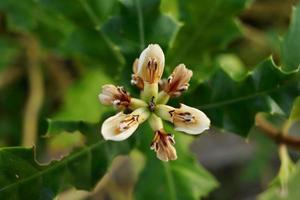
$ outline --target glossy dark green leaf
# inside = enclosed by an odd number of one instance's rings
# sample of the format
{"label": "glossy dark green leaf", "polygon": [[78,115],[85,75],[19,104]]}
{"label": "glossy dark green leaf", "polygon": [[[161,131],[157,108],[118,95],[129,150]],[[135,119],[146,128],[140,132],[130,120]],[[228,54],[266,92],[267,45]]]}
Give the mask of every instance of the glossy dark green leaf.
{"label": "glossy dark green leaf", "polygon": [[[243,79],[239,81],[234,81],[222,68],[216,71],[209,80],[200,85],[190,94],[186,94],[183,101],[188,104],[196,107],[204,111],[210,118],[213,125],[220,127],[229,131],[231,131],[243,136],[246,136],[250,128],[253,124],[255,113],[262,111],[270,111],[272,106],[272,102],[278,104],[280,108],[287,112],[291,110],[293,100],[299,93],[299,70],[291,73],[286,73],[276,66],[274,64],[272,59],[268,59],[260,64]],[[200,96],[197,98],[188,98],[191,96]]]}
{"label": "glossy dark green leaf", "polygon": [[291,71],[294,70],[298,68],[300,64],[300,54],[299,56],[300,48],[300,37],[299,39],[300,31],[300,4],[297,5],[297,6],[293,8],[293,10],[292,17],[289,29],[283,40],[282,47],[282,57],[283,69],[287,71]]}
{"label": "glossy dark green leaf", "polygon": [[[42,45],[55,52],[82,62],[87,65],[104,64],[103,68],[109,68],[114,65],[115,73],[124,61],[120,54],[107,38],[100,30],[103,21],[105,21],[113,10],[117,10],[116,1],[111,1],[104,3],[104,1],[86,0],[79,0],[75,2],[71,1],[50,1],[46,0],[36,1],[32,0],[22,1],[13,0],[9,1],[0,1],[0,8],[7,16],[8,31],[18,32],[28,32],[37,37]],[[101,4],[104,6],[99,6]]]}
{"label": "glossy dark green leaf", "polygon": [[300,120],[300,97],[297,97],[294,101],[292,110],[291,111],[289,119],[293,121],[298,120]]}
{"label": "glossy dark green leaf", "polygon": [[[289,199],[294,199],[297,192],[293,189],[295,182],[293,182],[294,175],[298,173],[299,167],[295,168],[295,164],[289,156],[288,149],[287,151],[287,146],[279,145],[278,148],[279,156],[281,163],[278,174],[273,180],[270,184],[269,188],[261,194],[259,196],[258,200]],[[256,116],[256,120],[260,117],[260,124],[264,124],[264,127],[268,127],[268,129],[273,129],[279,134],[293,134],[295,127],[293,127],[293,123],[295,119],[293,115],[297,113],[299,96],[294,102],[292,110],[290,116],[288,117],[284,115],[276,113],[258,113]]]}
{"label": "glossy dark green leaf", "polygon": [[130,143],[126,142],[119,143],[115,142],[106,142],[99,138],[93,144],[80,149],[72,153],[68,156],[59,161],[54,161],[47,165],[42,165],[36,162],[35,157],[35,153],[33,148],[24,148],[20,147],[4,148],[0,148],[0,199],[53,199],[59,191],[70,184],[80,189],[90,189],[105,173],[110,162],[116,155],[128,153],[131,148]]}
{"label": "glossy dark green leaf", "polygon": [[179,23],[170,17],[165,15],[161,13],[159,9],[160,1],[158,0],[120,0],[120,7],[121,9],[119,15],[112,17],[109,21],[105,23],[102,29],[107,36],[119,47],[124,55],[126,55],[127,61],[131,64],[135,58],[139,56],[140,51],[144,49],[148,44],[153,43],[159,43],[165,51],[169,47],[170,43],[179,29]]}
{"label": "glossy dark green leaf", "polygon": [[167,57],[167,62],[173,67],[181,63],[185,63],[187,67],[194,70],[194,79],[201,80],[207,78],[212,69],[211,60],[211,56],[217,52],[224,49],[228,43],[241,34],[237,24],[234,18],[244,7],[247,2],[246,0],[232,0],[228,1],[218,0],[194,0],[184,1],[178,0],[168,2],[168,4],[178,4],[173,7],[177,7],[179,14],[179,18],[183,23],[183,27],[181,28]]}
{"label": "glossy dark green leaf", "polygon": [[54,120],[48,119],[48,126],[47,133],[42,137],[46,138],[50,138],[55,137],[65,132],[71,133],[70,134],[79,132],[83,134],[86,140],[86,143],[91,144],[95,142],[100,135],[100,123],[93,124],[91,123],[87,123],[83,121],[66,121]]}
{"label": "glossy dark green leaf", "polygon": [[15,56],[16,56],[19,51],[18,45],[12,41],[7,38],[3,39],[0,39],[0,53],[1,57],[0,62],[0,73],[4,68],[8,67],[14,63],[12,61]]}
{"label": "glossy dark green leaf", "polygon": [[105,84],[112,83],[112,80],[105,75],[101,70],[94,69],[86,72],[83,78],[71,87],[65,96],[64,103],[60,111],[53,117],[51,119],[61,120],[68,121],[82,121],[89,122],[98,122],[103,113],[104,113],[112,107],[102,105],[98,99],[98,95],[101,91],[101,87]]}
{"label": "glossy dark green leaf", "polygon": [[146,166],[141,174],[135,190],[135,194],[136,199],[170,199],[172,200],[177,199],[196,200],[207,195],[211,191],[216,188],[218,184],[211,174],[202,167],[193,156],[189,148],[192,141],[193,137],[174,131],[174,129],[167,125],[166,130],[170,133],[175,134],[175,138],[176,142],[175,147],[177,151],[178,159],[174,161],[164,162],[157,159],[154,151],[150,150],[150,143],[153,136],[150,129],[145,126],[144,125],[143,130],[137,132],[141,142],[140,147],[147,156]]}
{"label": "glossy dark green leaf", "polygon": [[130,80],[130,75],[132,72],[132,62],[139,56],[141,52],[148,44],[157,43],[161,46],[164,51],[168,50],[172,42],[180,27],[180,24],[175,19],[160,12],[159,8],[160,2],[159,0],[119,0],[120,11],[119,14],[114,16],[103,25],[101,29],[104,33],[120,50],[126,58],[126,64],[121,71],[119,79],[122,83],[122,85],[129,86]]}
{"label": "glossy dark green leaf", "polygon": [[268,113],[260,112],[256,114],[256,117],[259,117],[267,125],[273,128],[279,132],[281,132],[284,128],[284,126],[287,120],[287,117],[284,115],[276,113]]}
{"label": "glossy dark green leaf", "polygon": [[261,194],[259,195],[257,199],[262,200],[285,200],[283,199],[291,200],[298,199],[298,198],[300,194],[298,189],[300,185],[298,180],[297,180],[300,176],[300,171],[299,162],[295,165],[290,159],[286,159],[288,160],[285,160],[285,169],[281,166],[278,176],[273,180],[270,186],[270,188],[265,191]]}

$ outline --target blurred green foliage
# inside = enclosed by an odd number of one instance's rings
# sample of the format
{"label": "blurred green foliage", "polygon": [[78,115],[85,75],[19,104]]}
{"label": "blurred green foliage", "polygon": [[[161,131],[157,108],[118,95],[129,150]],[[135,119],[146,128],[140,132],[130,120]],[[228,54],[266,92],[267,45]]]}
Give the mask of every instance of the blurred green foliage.
{"label": "blurred green foliage", "polygon": [[[196,107],[207,113],[214,127],[245,137],[254,124],[255,115],[259,112],[268,112],[267,116],[274,114],[274,104],[282,110],[280,114],[294,128],[299,126],[299,97],[292,103],[299,94],[300,35],[300,3],[294,8],[290,25],[282,40],[269,48],[280,47],[278,54],[270,55],[252,66],[239,57],[239,53],[255,51],[247,46],[240,51],[231,49],[238,42],[247,36],[243,22],[238,17],[252,1],[242,0],[187,0],[109,0],[23,0],[0,0],[0,146],[20,146],[22,138],[22,119],[26,100],[31,94],[27,69],[31,67],[29,57],[33,55],[42,71],[42,79],[44,83],[45,99],[39,113],[37,148],[11,147],[1,147],[0,152],[0,199],[53,199],[62,191],[72,186],[90,191],[105,174],[115,156],[138,150],[142,153],[145,162],[134,190],[134,198],[139,199],[198,199],[206,196],[218,186],[216,179],[198,163],[188,148],[195,138],[176,132],[176,147],[180,159],[169,163],[160,162],[149,148],[152,136],[150,128],[145,124],[126,142],[104,142],[100,135],[100,124],[112,113],[112,109],[99,104],[97,96],[103,84],[110,83],[126,86],[131,93],[136,94],[137,90],[129,86],[133,61],[149,43],[159,43],[166,54],[166,70],[164,75],[166,78],[176,65],[183,63],[194,72],[189,92],[172,102],[176,106],[180,102]],[[35,159],[41,157],[48,161],[47,154],[53,145],[67,150],[68,156],[46,165],[39,164]],[[291,200],[299,196],[296,189],[299,184],[299,163],[285,183]],[[25,43],[29,38],[38,44],[38,55],[28,51]],[[262,195],[261,199],[274,199],[277,194],[274,189],[283,185],[276,185]],[[254,34],[254,41],[265,41]]]}

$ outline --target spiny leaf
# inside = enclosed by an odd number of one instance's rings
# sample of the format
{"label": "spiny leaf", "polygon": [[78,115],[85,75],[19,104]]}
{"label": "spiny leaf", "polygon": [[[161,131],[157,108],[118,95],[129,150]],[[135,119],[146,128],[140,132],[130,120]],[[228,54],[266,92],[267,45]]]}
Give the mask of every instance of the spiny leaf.
{"label": "spiny leaf", "polygon": [[289,29],[283,40],[282,47],[282,57],[283,69],[287,71],[290,71],[295,70],[299,67],[300,63],[300,54],[299,56],[300,48],[300,37],[299,39],[300,31],[300,3],[298,3],[298,4],[293,10],[291,22]]}
{"label": "spiny leaf", "polygon": [[[253,124],[255,113],[262,111],[270,111],[271,107],[271,102],[275,101],[283,110],[287,111],[291,110],[292,100],[299,92],[299,88],[298,88],[300,72],[299,70],[289,73],[283,71],[275,65],[271,58],[258,65],[253,71],[249,72],[247,77],[240,81],[235,81],[222,69],[217,70],[210,79],[199,85],[190,95],[185,95],[184,102],[197,107],[205,111],[212,121],[214,125],[243,136],[246,136],[250,128]],[[189,98],[189,96],[197,96],[200,94],[199,98]]]}
{"label": "spiny leaf", "polygon": [[241,34],[236,22],[234,21],[234,17],[242,10],[247,2],[246,0],[237,1],[235,0],[226,1],[222,0],[200,0],[202,1],[192,0],[183,2],[180,0],[167,2],[170,4],[178,3],[177,7],[179,10],[179,18],[184,24],[175,39],[174,44],[167,56],[167,62],[173,67],[181,63],[185,63],[187,67],[194,70],[194,80],[202,80],[208,76],[212,69],[211,64],[211,56],[217,52],[225,48],[228,43]]}
{"label": "spiny leaf", "polygon": [[98,137],[98,141],[91,145],[72,153],[68,156],[59,161],[54,161],[47,165],[41,165],[36,162],[34,150],[33,148],[24,148],[20,147],[4,148],[0,148],[0,199],[21,199],[25,198],[30,199],[53,199],[59,191],[70,184],[80,189],[90,189],[105,173],[110,162],[116,155],[128,153],[132,146],[130,143],[126,142],[119,143],[109,142],[105,142]]}
{"label": "spiny leaf", "polygon": [[136,199],[170,199],[174,200],[175,199],[196,200],[207,195],[211,191],[216,188],[218,184],[211,174],[204,169],[195,159],[190,151],[189,147],[193,139],[192,137],[175,131],[170,126],[166,125],[165,127],[168,132],[175,133],[175,138],[176,142],[175,147],[177,151],[178,159],[174,161],[166,162],[159,161],[155,156],[155,152],[149,149],[149,145],[153,135],[148,132],[152,131],[144,125],[143,130],[147,130],[146,134],[145,131],[141,131],[137,133],[137,137],[140,137],[141,144],[139,148],[147,155],[147,161],[144,169],[141,175],[135,191],[136,195]]}
{"label": "spiny leaf", "polygon": [[100,1],[90,0],[79,0],[75,2],[54,0],[46,0],[36,1],[32,0],[24,1],[10,0],[12,1],[0,1],[0,8],[7,16],[8,31],[17,32],[29,32],[38,38],[41,44],[49,50],[53,50],[57,53],[62,54],[66,57],[81,61],[88,66],[98,64],[104,64],[104,69],[109,68],[111,73],[111,66],[114,66],[115,73],[125,60],[102,32],[100,29],[103,21],[106,20],[111,12],[116,9],[114,0],[104,3],[102,7],[99,6]]}
{"label": "spiny leaf", "polygon": [[[298,192],[294,188],[299,186],[295,180],[296,177],[299,176],[300,169],[299,166],[299,161],[296,166],[289,157],[288,152],[285,146],[279,146],[279,150],[281,162],[281,166],[278,174],[271,183],[269,188],[261,194],[259,196],[259,200],[266,200],[273,199],[277,200],[282,199],[296,199]],[[295,119],[293,115],[297,112],[299,102],[299,96],[294,102],[293,108],[291,113],[289,117],[284,117],[276,114],[264,113],[260,113],[266,120],[267,125],[273,128],[278,128],[278,131],[284,134],[292,134],[291,132],[295,130],[295,127],[292,125]],[[299,132],[299,126],[298,129]],[[282,126],[277,126],[280,125]]]}
{"label": "spiny leaf", "polygon": [[104,24],[103,28],[102,28],[104,32],[115,44],[119,46],[122,52],[126,57],[130,65],[139,54],[141,50],[145,48],[147,44],[153,43],[157,43],[161,45],[163,49],[167,49],[169,47],[170,43],[177,32],[179,28],[179,23],[170,17],[163,14],[159,11],[160,0],[121,0],[120,3],[121,10],[119,14],[115,16]]}
{"label": "spiny leaf", "polygon": [[98,95],[101,91],[101,86],[108,83],[112,82],[110,78],[109,78],[100,70],[95,69],[87,71],[82,79],[70,88],[66,95],[64,100],[65,100],[60,112],[55,115],[52,119],[60,120],[65,121],[77,121],[94,122],[98,122],[103,113],[107,111],[109,107],[104,106],[99,102]]}
{"label": "spiny leaf", "polygon": [[4,39],[0,39],[0,53],[1,57],[0,64],[0,74],[4,68],[9,66],[10,65],[14,63],[11,63],[14,57],[19,53],[19,49],[17,44],[13,41],[8,39],[9,38],[5,38],[5,41]]}
{"label": "spiny leaf", "polygon": [[181,24],[169,16],[162,14],[159,9],[160,0],[122,0],[119,2],[120,8],[119,14],[114,16],[103,25],[101,29],[104,33],[114,44],[118,46],[120,50],[126,58],[126,64],[121,71],[119,79],[122,81],[122,85],[129,86],[130,75],[132,72],[132,62],[138,57],[141,52],[148,44],[157,43],[161,46],[164,51],[167,51],[175,36]]}
{"label": "spiny leaf", "polygon": [[300,97],[297,97],[294,101],[292,110],[291,111],[289,119],[294,121],[296,120],[300,120]]}

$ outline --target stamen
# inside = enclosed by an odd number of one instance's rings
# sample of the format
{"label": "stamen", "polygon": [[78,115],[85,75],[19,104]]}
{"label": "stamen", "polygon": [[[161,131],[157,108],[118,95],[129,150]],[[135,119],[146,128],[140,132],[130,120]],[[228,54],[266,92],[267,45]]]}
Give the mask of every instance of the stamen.
{"label": "stamen", "polygon": [[181,92],[183,92],[187,90],[189,86],[189,84],[186,84],[180,87],[179,88],[178,90]]}
{"label": "stamen", "polygon": [[167,80],[168,83],[170,84],[173,78],[173,76],[169,76]]}
{"label": "stamen", "polygon": [[112,104],[115,106],[119,106],[121,103],[122,102],[118,99],[114,99],[116,100],[113,100]]}
{"label": "stamen", "polygon": [[147,75],[148,79],[150,82],[151,83],[152,83],[157,75],[158,71],[158,64],[155,58],[152,58],[148,61],[147,66]]}
{"label": "stamen", "polygon": [[154,95],[151,99],[151,101],[149,103],[149,110],[152,112],[154,112],[156,104],[154,102],[154,97],[155,99]]}
{"label": "stamen", "polygon": [[169,110],[170,117],[173,117],[175,110],[171,110],[170,112]]}
{"label": "stamen", "polygon": [[138,121],[139,115],[132,115],[125,118],[125,119],[121,121],[118,128],[118,132],[122,132],[128,129],[133,125],[137,123],[138,123]]}
{"label": "stamen", "polygon": [[131,83],[132,85],[136,85],[137,83],[137,81],[133,79],[132,78]]}
{"label": "stamen", "polygon": [[175,118],[181,121],[186,122],[195,122],[195,118],[191,113],[187,112],[185,112],[181,113],[175,114],[174,118]]}

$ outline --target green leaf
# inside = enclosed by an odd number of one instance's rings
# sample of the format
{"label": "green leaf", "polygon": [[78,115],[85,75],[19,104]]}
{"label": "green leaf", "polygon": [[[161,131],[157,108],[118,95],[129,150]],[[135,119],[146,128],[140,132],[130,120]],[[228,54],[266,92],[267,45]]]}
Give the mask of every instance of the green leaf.
{"label": "green leaf", "polygon": [[240,81],[244,79],[247,74],[247,71],[241,60],[235,55],[233,54],[222,54],[217,57],[217,61],[219,65],[232,79],[236,81]]}
{"label": "green leaf", "polygon": [[101,91],[101,87],[105,84],[112,83],[112,80],[107,77],[101,70],[91,69],[85,73],[84,77],[78,82],[73,85],[67,93],[65,97],[63,106],[61,107],[61,111],[55,115],[52,119],[64,121],[77,121],[94,122],[98,122],[103,113],[107,111],[111,107],[106,107],[99,102],[98,95]]}
{"label": "green leaf", "polygon": [[300,120],[300,96],[298,97],[294,100],[293,107],[291,111],[289,119],[293,121],[298,120]]}
{"label": "green leaf", "polygon": [[97,141],[100,135],[100,127],[101,123],[89,123],[82,121],[65,121],[48,119],[48,126],[47,133],[42,137],[49,138],[56,137],[66,132],[70,134],[75,134],[78,132],[83,133],[87,144],[92,144],[96,141]]}
{"label": "green leaf", "polygon": [[171,50],[167,56],[167,62],[173,67],[181,63],[185,63],[187,67],[192,69],[194,73],[194,79],[199,81],[205,79],[213,69],[211,65],[211,56],[225,48],[227,44],[235,38],[241,35],[237,23],[234,18],[244,7],[247,2],[246,0],[237,1],[233,0],[226,1],[222,0],[204,0],[199,1],[195,0],[184,1],[178,0],[169,2],[169,4],[176,3],[179,10],[180,21],[182,21],[184,25],[180,30],[171,49]]}
{"label": "green leaf", "polygon": [[42,45],[58,54],[63,54],[67,59],[71,57],[78,61],[82,62],[87,65],[103,64],[103,69],[111,69],[111,65],[115,71],[123,64],[124,60],[122,56],[111,42],[107,38],[100,29],[101,23],[108,18],[110,13],[116,10],[116,1],[109,1],[105,3],[103,0],[99,1],[95,0],[78,0],[76,3],[72,1],[46,0],[42,0],[38,1],[30,0],[20,2],[16,0],[9,1],[0,1],[0,8],[7,16],[8,31],[29,33],[37,37]]}
{"label": "green leaf", "polygon": [[102,28],[105,34],[120,48],[122,53],[126,56],[127,60],[131,65],[135,58],[139,55],[140,51],[144,49],[148,44],[153,43],[157,43],[161,45],[163,49],[167,49],[179,28],[179,23],[170,17],[163,14],[159,11],[160,0],[122,0],[119,2],[121,9],[119,15],[114,16],[108,21],[104,24]]}
{"label": "green leaf", "polygon": [[16,43],[12,41],[7,38],[1,38],[0,41],[0,53],[1,57],[0,62],[0,73],[1,73],[3,69],[4,69],[10,65],[13,64],[12,61],[15,56],[19,53],[19,49],[17,44]]}
{"label": "green leaf", "polygon": [[284,115],[276,113],[272,113],[260,112],[256,114],[256,118],[259,118],[264,123],[268,126],[271,127],[279,133],[283,131],[285,123],[286,123],[287,119],[288,118]]}
{"label": "green leaf", "polygon": [[96,140],[93,145],[87,146],[79,150],[74,152],[67,157],[59,161],[54,161],[47,165],[42,165],[36,162],[35,157],[35,153],[33,148],[24,148],[20,147],[2,148],[0,150],[0,199],[22,199],[25,197],[29,199],[53,199],[59,191],[70,184],[79,189],[90,189],[105,173],[109,164],[116,155],[128,153],[132,146],[129,142],[122,142],[118,143],[114,142],[105,142],[98,137],[98,143]]}
{"label": "green leaf", "polygon": [[290,71],[295,70],[299,67],[300,63],[300,54],[299,56],[300,48],[300,37],[299,39],[300,31],[300,4],[298,3],[299,4],[295,7],[293,9],[292,17],[290,26],[288,31],[283,40],[282,47],[282,57],[283,69],[287,71]]}
{"label": "green leaf", "polygon": [[[177,132],[175,134],[177,154],[178,154],[178,160],[167,163],[165,163],[157,159],[154,152],[149,148],[152,138],[152,131],[147,124],[143,124],[129,140],[128,142],[135,141],[136,146],[140,151],[146,155],[146,166],[141,175],[136,187],[135,192],[137,199],[143,199],[147,198],[155,199],[159,197],[163,197],[163,199],[198,199],[201,197],[205,196],[218,185],[215,179],[202,167],[199,164],[193,156],[189,149],[190,144],[193,139],[193,137]],[[49,131],[48,136],[58,135],[58,132],[63,130],[74,131],[79,128],[87,138],[87,143],[94,143],[96,139],[91,136],[100,129],[94,125],[90,128],[83,128],[88,125],[81,122],[76,123],[74,122],[66,122],[50,121]],[[175,132],[170,126],[166,126],[168,132],[172,133]],[[112,142],[117,146],[122,143],[116,142]],[[177,193],[178,192],[180,188],[181,193]]]}
{"label": "green leaf", "polygon": [[[289,154],[286,146],[282,144],[278,146],[280,160],[281,162],[280,168],[278,174],[271,183],[269,188],[261,194],[260,194],[258,199],[262,200],[275,199],[293,199],[295,191],[291,191],[289,187],[290,181],[294,178],[297,168],[295,173],[295,165],[289,156]],[[274,130],[280,134],[292,134],[290,130],[295,128],[291,124],[293,118],[292,115],[296,112],[299,96],[294,102],[293,108],[289,118],[280,114],[274,113],[258,113],[257,116],[262,120],[259,124],[264,123],[264,126]]]}
{"label": "green leaf", "polygon": [[[292,162],[291,160],[287,159],[285,162],[285,167],[284,169],[281,165],[280,171],[278,175],[273,181],[270,188],[262,193],[258,197],[259,200],[281,200],[285,199],[290,200],[298,199],[300,194],[299,190],[300,182],[299,184],[300,172],[300,166],[299,161],[295,166]],[[285,182],[282,182],[284,177],[286,177]]]}
{"label": "green leaf", "polygon": [[[143,153],[147,155],[147,162],[137,186],[136,191],[137,199],[164,197],[164,199],[197,199],[206,195],[217,186],[216,180],[203,168],[197,163],[189,150],[189,145],[193,138],[183,134],[176,133],[176,147],[178,154],[178,160],[167,164],[157,159],[153,151],[149,149],[149,144],[151,140],[151,131],[149,127],[144,125],[128,140],[123,142],[114,142],[104,141],[100,138],[100,134],[92,140],[88,141],[87,145],[81,148],[59,161],[54,161],[47,165],[42,165],[36,162],[34,150],[20,147],[8,148],[0,148],[0,199],[19,199],[25,196],[31,199],[53,199],[59,191],[70,185],[74,186],[79,189],[90,189],[103,176],[112,160],[118,155],[127,153],[135,147],[138,147]],[[98,132],[98,126],[91,125],[87,128],[79,124],[82,134],[85,136]],[[51,130],[62,130],[64,125],[69,131],[77,129],[75,125],[71,126],[65,123],[52,126]]]}
{"label": "green leaf", "polygon": [[[261,63],[242,80],[238,81],[233,80],[223,69],[220,69],[215,72],[210,79],[199,85],[193,92],[188,95],[186,94],[183,102],[203,110],[210,118],[213,124],[214,125],[219,127],[236,133],[245,137],[253,124],[255,113],[262,111],[270,111],[274,102],[285,111],[291,110],[293,100],[299,92],[299,86],[298,88],[300,71],[296,71],[289,73],[283,71],[275,65],[272,59],[268,59]],[[197,96],[198,94],[202,95],[198,98],[190,98],[190,96]]]}
{"label": "green leaf", "polygon": [[288,119],[288,133],[292,135],[300,135],[300,97],[298,96],[294,101],[292,110],[291,111],[290,115]]}
{"label": "green leaf", "polygon": [[139,55],[144,48],[149,44],[154,43],[158,43],[165,52],[168,49],[175,37],[181,25],[172,17],[162,14],[159,9],[160,1],[158,0],[119,0],[120,11],[119,14],[114,16],[103,25],[101,29],[104,33],[120,50],[126,58],[126,64],[121,71],[119,79],[124,86],[130,86],[130,75],[132,72],[132,63]]}
{"label": "green leaf", "polygon": [[173,200],[178,199],[193,200],[197,200],[201,197],[207,196],[209,192],[216,188],[218,184],[211,174],[202,167],[193,156],[189,148],[190,144],[194,138],[192,137],[175,131],[170,126],[166,126],[168,132],[175,133],[175,138],[176,142],[175,147],[177,151],[178,159],[174,161],[167,162],[163,162],[157,159],[154,151],[150,150],[149,145],[153,135],[149,133],[152,131],[144,125],[143,130],[135,134],[140,138],[141,143],[139,147],[147,156],[147,162],[138,182],[135,191],[135,195],[136,199],[168,199]]}

